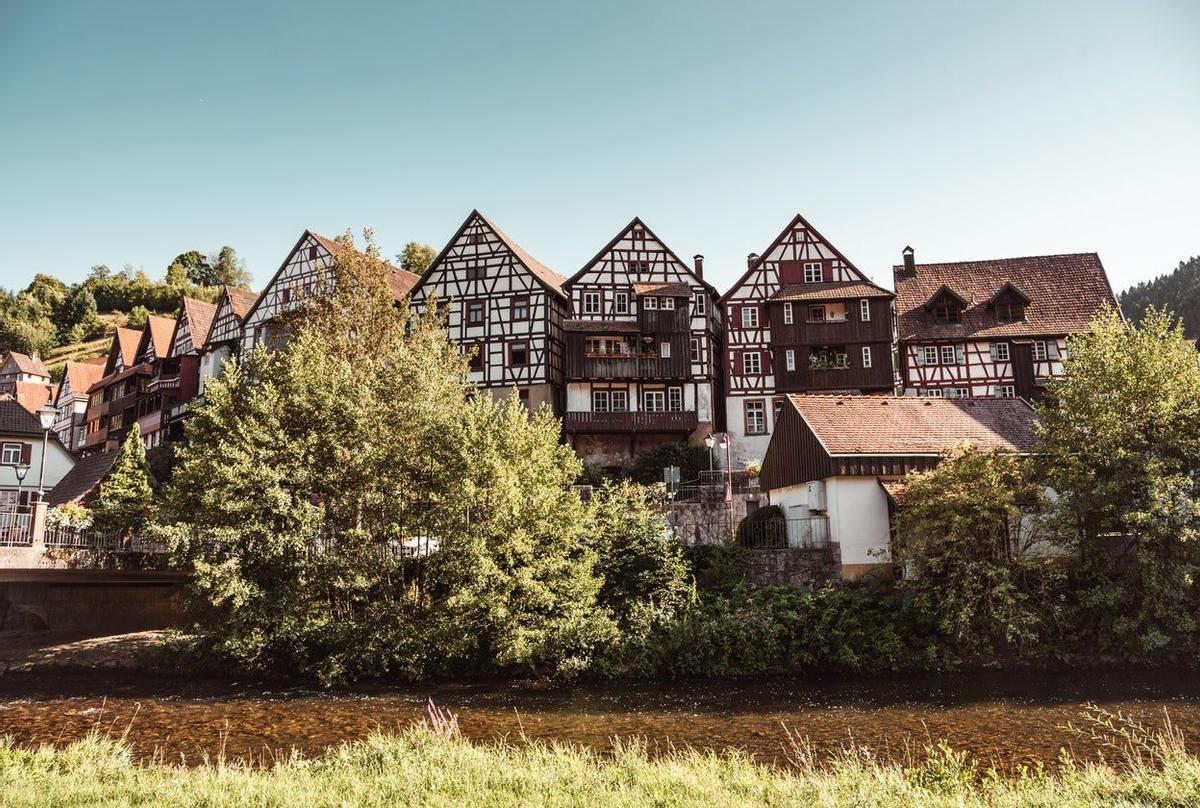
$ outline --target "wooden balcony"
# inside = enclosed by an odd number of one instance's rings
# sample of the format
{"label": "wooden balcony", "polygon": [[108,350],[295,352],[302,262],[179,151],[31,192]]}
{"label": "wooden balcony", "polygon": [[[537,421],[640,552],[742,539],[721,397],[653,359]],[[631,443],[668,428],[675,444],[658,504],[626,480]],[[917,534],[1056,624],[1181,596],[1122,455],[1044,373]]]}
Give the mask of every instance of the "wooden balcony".
{"label": "wooden balcony", "polygon": [[567,433],[689,433],[696,429],[698,424],[697,414],[693,411],[682,412],[567,412],[564,417],[564,428]]}
{"label": "wooden balcony", "polygon": [[797,345],[794,349],[797,368],[793,371],[786,371],[786,348],[776,348],[773,353],[776,387],[778,392],[814,392],[840,390],[861,390],[888,391],[894,388],[894,380],[890,344],[872,344],[873,356],[872,368],[861,367],[862,345],[853,344],[845,347],[848,367],[831,367],[813,368],[808,366],[807,347]]}
{"label": "wooden balcony", "polygon": [[675,309],[647,309],[640,307],[638,313],[638,325],[641,333],[670,334],[678,334],[687,333],[690,329],[690,319],[687,305],[683,305]]}

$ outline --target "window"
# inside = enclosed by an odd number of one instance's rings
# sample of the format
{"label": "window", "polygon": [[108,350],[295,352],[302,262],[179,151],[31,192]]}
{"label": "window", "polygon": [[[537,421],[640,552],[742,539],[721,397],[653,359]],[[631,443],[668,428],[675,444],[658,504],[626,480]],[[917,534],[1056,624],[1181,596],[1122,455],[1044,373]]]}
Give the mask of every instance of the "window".
{"label": "window", "polygon": [[281,290],[280,296],[282,304],[285,305],[289,304],[291,301],[291,288],[285,288]]}
{"label": "window", "polygon": [[528,320],[530,316],[529,296],[512,297],[510,304],[511,310],[511,320],[518,321]]}
{"label": "window", "polygon": [[860,299],[860,319],[862,322],[866,322],[870,321],[870,302],[866,299]]}
{"label": "window", "polygon": [[21,443],[9,443],[5,442],[0,450],[0,465],[13,466],[20,464],[22,460],[22,456],[23,452]]}
{"label": "window", "polygon": [[970,392],[969,388],[946,388],[944,392],[945,397],[952,398],[966,398],[970,397]]}
{"label": "window", "polygon": [[681,387],[670,387],[667,392],[667,405],[668,411],[675,412],[681,412],[683,409],[683,392]]}
{"label": "window", "polygon": [[529,360],[528,349],[528,342],[515,342],[509,344],[509,366],[514,367],[523,367],[527,365]]}
{"label": "window", "polygon": [[468,244],[474,245],[478,245],[483,243],[484,239],[482,233],[478,232],[474,232],[468,235]]}
{"label": "window", "polygon": [[691,338],[689,342],[689,360],[694,363],[697,363],[701,361],[699,342],[698,338]]}
{"label": "window", "polygon": [[777,425],[779,424],[783,411],[784,405],[784,398],[775,398],[773,401],[773,423]]}
{"label": "window", "polygon": [[1009,361],[1010,357],[1009,346],[1007,342],[991,343],[991,358],[995,361]]}
{"label": "window", "polygon": [[318,250],[316,246],[310,246],[308,249],[308,260],[316,260],[318,254]]}
{"label": "window", "polygon": [[804,263],[804,279],[806,283],[814,283],[823,281],[823,271],[821,263]]}
{"label": "window", "polygon": [[614,298],[614,313],[619,314],[629,314],[629,296],[628,292],[616,292]]}
{"label": "window", "polygon": [[785,349],[785,369],[790,372],[796,370],[795,361],[795,349]]}
{"label": "window", "polygon": [[675,299],[671,297],[663,297],[661,301],[660,307],[665,310],[675,310]]}
{"label": "window", "polygon": [[754,306],[744,306],[741,311],[741,324],[743,328],[758,328],[758,309]]}
{"label": "window", "polygon": [[601,297],[599,292],[584,292],[583,297],[583,314],[597,314],[601,313]]}
{"label": "window", "polygon": [[1032,342],[1032,353],[1034,361],[1042,361],[1046,360],[1048,355],[1047,348],[1047,342],[1042,340]]}
{"label": "window", "polygon": [[744,402],[744,434],[749,435],[757,435],[766,434],[767,430],[766,428],[765,405],[763,401],[759,400],[753,400]]}
{"label": "window", "polygon": [[794,308],[792,302],[785,302],[783,305],[783,323],[786,325],[791,325],[794,321]]}
{"label": "window", "polygon": [[470,372],[481,372],[484,368],[484,361],[485,345],[482,343],[475,344],[466,348],[470,352],[469,365]]}
{"label": "window", "polygon": [[485,320],[485,301],[472,301],[467,303],[467,326],[478,326],[483,324]]}
{"label": "window", "polygon": [[592,412],[610,412],[610,392],[607,390],[592,390]]}
{"label": "window", "polygon": [[940,347],[941,357],[941,363],[945,365],[951,365],[956,364],[956,355],[955,346],[951,345],[943,345]]}
{"label": "window", "polygon": [[644,227],[635,226],[631,232],[631,238],[635,240],[644,240],[646,237],[646,233]]}
{"label": "window", "polygon": [[628,391],[625,389],[614,389],[609,392],[612,412],[627,412],[629,408],[628,403]]}
{"label": "window", "polygon": [[1015,387],[1012,385],[997,385],[993,387],[993,395],[997,398],[1011,398],[1015,397]]}
{"label": "window", "polygon": [[938,348],[935,346],[925,346],[921,349],[922,353],[922,364],[930,365],[938,363]]}
{"label": "window", "polygon": [[864,346],[862,349],[862,368],[871,368],[873,360],[872,354],[872,350],[870,346]]}
{"label": "window", "polygon": [[645,390],[643,393],[643,411],[648,412],[661,412],[665,411],[665,395],[663,390]]}
{"label": "window", "polygon": [[466,279],[476,281],[485,279],[486,275],[486,268],[481,264],[473,264],[468,265],[466,268]]}
{"label": "window", "polygon": [[694,294],[694,309],[693,313],[696,315],[701,315],[705,314],[705,295],[702,291]]}
{"label": "window", "polygon": [[934,307],[934,319],[940,322],[957,323],[961,322],[961,308],[953,304],[939,305]]}
{"label": "window", "polygon": [[808,318],[810,322],[824,322],[826,319],[826,310],[824,305],[813,305],[809,307],[809,316]]}
{"label": "window", "polygon": [[671,354],[671,346],[670,342],[661,342],[659,354],[661,358],[670,358]]}
{"label": "window", "polygon": [[632,274],[648,274],[650,271],[650,262],[646,260],[631,260],[627,262],[627,271]]}
{"label": "window", "polygon": [[921,388],[917,390],[918,397],[943,397],[943,392],[941,388]]}
{"label": "window", "polygon": [[743,374],[757,375],[761,373],[761,358],[759,352],[747,352],[743,354]]}
{"label": "window", "polygon": [[656,310],[658,307],[658,298],[654,297],[647,297],[643,299],[642,304],[643,308],[647,310]]}
{"label": "window", "polygon": [[1020,322],[1024,320],[1024,305],[1018,302],[1014,303],[1005,303],[997,304],[996,308],[997,318],[1000,322]]}

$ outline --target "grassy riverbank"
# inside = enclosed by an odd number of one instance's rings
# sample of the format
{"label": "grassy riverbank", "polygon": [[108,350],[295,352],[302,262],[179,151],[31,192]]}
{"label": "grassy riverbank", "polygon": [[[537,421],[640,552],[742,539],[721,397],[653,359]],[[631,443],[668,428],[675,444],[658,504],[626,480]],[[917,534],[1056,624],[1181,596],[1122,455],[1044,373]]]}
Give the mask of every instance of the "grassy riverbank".
{"label": "grassy riverbank", "polygon": [[453,719],[443,719],[437,729],[424,724],[399,735],[378,735],[310,759],[295,757],[258,769],[216,760],[191,769],[160,763],[139,766],[122,742],[96,737],[62,748],[21,749],[0,740],[0,806],[160,805],[181,806],[519,806],[693,806],[851,806],[1155,806],[1200,804],[1200,759],[1186,753],[1178,737],[1116,734],[1121,743],[1110,765],[1075,763],[1064,757],[1056,773],[1036,770],[1003,777],[942,746],[931,748],[910,765],[882,764],[860,749],[819,761],[798,743],[789,770],[759,765],[745,755],[680,751],[652,758],[641,745],[625,745],[606,757],[573,747],[535,743],[518,745],[468,743],[457,734]]}

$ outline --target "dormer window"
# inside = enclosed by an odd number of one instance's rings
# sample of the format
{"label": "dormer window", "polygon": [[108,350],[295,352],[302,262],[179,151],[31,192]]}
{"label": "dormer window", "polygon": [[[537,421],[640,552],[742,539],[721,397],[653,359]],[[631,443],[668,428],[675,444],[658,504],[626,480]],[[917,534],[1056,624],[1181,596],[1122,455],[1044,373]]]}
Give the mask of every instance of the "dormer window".
{"label": "dormer window", "polygon": [[1012,302],[1008,303],[998,303],[996,306],[996,312],[998,321],[1003,322],[1021,322],[1025,320],[1024,310],[1025,308],[1023,304],[1018,302]]}
{"label": "dormer window", "polygon": [[968,303],[963,297],[944,284],[928,300],[925,305],[926,314],[935,322],[955,324],[961,323],[963,313]]}
{"label": "dormer window", "polygon": [[961,322],[961,308],[953,304],[936,305],[933,310],[934,321],[946,323],[957,323]]}
{"label": "dormer window", "polygon": [[994,311],[998,322],[1007,323],[1023,322],[1025,318],[1025,309],[1030,302],[1030,298],[1010,282],[1006,282],[994,296],[988,302],[988,307]]}

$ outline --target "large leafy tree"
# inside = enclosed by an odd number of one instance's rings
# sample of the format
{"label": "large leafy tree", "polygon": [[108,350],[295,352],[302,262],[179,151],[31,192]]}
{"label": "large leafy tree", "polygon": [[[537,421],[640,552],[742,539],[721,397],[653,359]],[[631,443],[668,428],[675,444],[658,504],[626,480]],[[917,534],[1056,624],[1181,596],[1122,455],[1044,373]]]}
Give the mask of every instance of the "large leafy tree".
{"label": "large leafy tree", "polygon": [[95,524],[102,529],[116,531],[126,536],[132,535],[145,527],[154,510],[154,491],[148,467],[146,451],[140,436],[140,429],[135,421],[120,446],[112,468],[101,483],[98,493],[91,506],[95,514]]}
{"label": "large leafy tree", "polygon": [[247,270],[244,262],[232,246],[224,245],[216,255],[210,259],[211,269],[209,275],[205,278],[204,285],[213,285],[248,286],[251,280],[250,274]]}
{"label": "large leafy tree", "polygon": [[518,404],[476,394],[467,380],[466,360],[448,340],[438,315],[414,316],[395,307],[386,283],[387,269],[369,241],[365,254],[346,248],[335,259],[332,285],[282,325],[289,338],[280,350],[252,352],[212,382],[189,424],[186,445],[180,447],[161,522],[181,561],[193,568],[195,593],[221,617],[206,627],[215,645],[249,667],[296,670],[333,680],[362,675],[421,676],[444,670],[526,670],[587,652],[586,643],[606,628],[589,625],[597,584],[590,555],[570,539],[582,513],[577,497],[565,487],[578,470],[547,414],[530,419]]}
{"label": "large leafy tree", "polygon": [[965,656],[1025,651],[1034,641],[1044,641],[1049,583],[1055,571],[1037,551],[1050,549],[1042,518],[1044,495],[1029,461],[1016,455],[981,451],[966,442],[950,450],[933,470],[907,475],[902,507],[897,515],[893,548],[896,559],[911,572],[906,588],[926,598],[937,620],[939,632]]}
{"label": "large leafy tree", "polygon": [[403,268],[416,274],[423,274],[437,256],[437,251],[430,245],[414,241],[410,241],[406,244],[402,253],[396,256]]}
{"label": "large leafy tree", "polygon": [[1128,326],[1114,310],[1101,313],[1088,330],[1071,340],[1063,375],[1050,383],[1046,402],[1038,408],[1039,435],[1056,500],[1056,517],[1062,540],[1074,547],[1081,557],[1079,624],[1094,634],[1095,645],[1100,651],[1149,658],[1195,656],[1196,613],[1200,605],[1200,371],[1195,345],[1185,340],[1181,327],[1162,311],[1148,311],[1139,326]]}

